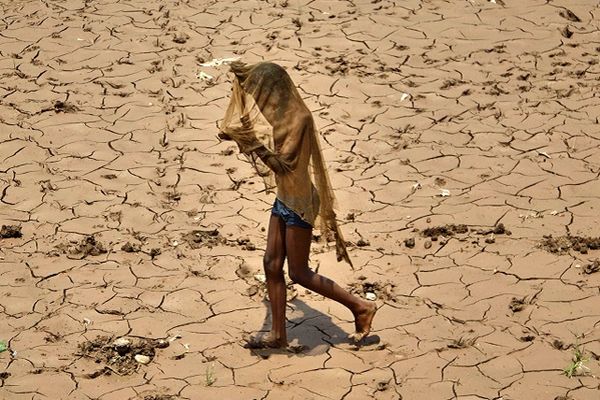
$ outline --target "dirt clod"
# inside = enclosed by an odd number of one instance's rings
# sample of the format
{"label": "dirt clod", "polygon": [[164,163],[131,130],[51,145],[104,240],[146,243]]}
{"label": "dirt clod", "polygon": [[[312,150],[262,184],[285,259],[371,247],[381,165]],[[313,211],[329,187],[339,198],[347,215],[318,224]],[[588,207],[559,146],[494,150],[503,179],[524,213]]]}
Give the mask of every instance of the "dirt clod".
{"label": "dirt clod", "polygon": [[587,254],[589,250],[596,250],[600,249],[600,237],[593,237],[571,236],[570,235],[555,237],[551,235],[545,235],[539,244],[539,247],[551,253],[558,254],[567,254],[571,249],[582,254]]}
{"label": "dirt clod", "polygon": [[445,225],[427,228],[422,231],[422,235],[426,237],[436,238],[440,236],[448,237],[453,236],[456,234],[463,234],[469,231],[468,227],[464,224],[455,225],[454,223]]}
{"label": "dirt clod", "polygon": [[143,398],[143,400],[174,400],[177,398],[176,397],[172,395],[158,394],[153,394],[151,395],[145,395]]}
{"label": "dirt clod", "polygon": [[140,355],[148,357],[150,363],[155,356],[155,350],[157,341],[143,338],[139,339],[129,338],[117,338],[106,336],[99,336],[92,340],[80,344],[78,354],[91,358],[97,363],[104,365],[104,368],[87,375],[92,379],[104,374],[113,372],[119,375],[129,375],[136,372],[140,367],[140,362],[136,361],[135,357]]}
{"label": "dirt clod", "polygon": [[356,295],[362,298],[370,298],[373,294],[377,297],[375,298],[386,301],[390,300],[392,301],[396,301],[396,296],[394,292],[395,285],[390,282],[383,283],[379,282],[371,282],[364,280],[358,279],[361,281],[352,283],[347,287],[351,293]]}
{"label": "dirt clod", "polygon": [[140,244],[136,243],[126,242],[121,248],[121,250],[130,253],[135,253],[141,251],[141,247]]}
{"label": "dirt clod", "polygon": [[356,242],[356,246],[359,247],[365,247],[370,245],[370,243],[369,241],[362,238]]}
{"label": "dirt clod", "polygon": [[74,256],[74,258],[83,259],[89,255],[93,256],[97,256],[101,254],[107,253],[105,246],[99,241],[98,241],[94,235],[89,235],[84,238],[79,242],[73,241],[69,243],[63,243],[55,246],[56,251],[60,252],[69,256]]}
{"label": "dirt clod", "polygon": [[73,113],[81,110],[76,106],[70,103],[61,101],[56,101],[53,105],[51,109],[55,111],[57,113]]}
{"label": "dirt clod", "polygon": [[509,307],[514,313],[522,311],[525,307],[525,299],[520,299],[513,297],[510,303],[509,302]]}
{"label": "dirt clod", "polygon": [[220,232],[216,229],[208,231],[198,230],[194,230],[182,235],[182,240],[187,243],[193,249],[198,249],[204,246],[211,248],[217,245],[226,243],[226,239],[220,234]]}
{"label": "dirt clod", "polygon": [[592,274],[597,272],[600,271],[600,261],[597,259],[591,263],[584,266],[582,271],[583,271],[584,274]]}
{"label": "dirt clod", "polygon": [[152,259],[153,259],[157,256],[161,254],[162,252],[160,248],[152,248],[149,254]]}
{"label": "dirt clod", "polygon": [[18,238],[22,237],[21,226],[15,225],[2,225],[2,227],[0,231],[0,238],[4,239],[7,238]]}

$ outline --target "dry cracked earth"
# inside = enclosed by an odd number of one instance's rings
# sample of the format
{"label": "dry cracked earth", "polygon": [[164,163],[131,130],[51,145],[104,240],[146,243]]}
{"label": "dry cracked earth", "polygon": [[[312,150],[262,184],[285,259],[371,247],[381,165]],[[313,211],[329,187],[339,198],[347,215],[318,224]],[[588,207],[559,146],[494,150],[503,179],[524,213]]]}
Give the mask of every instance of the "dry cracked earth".
{"label": "dry cracked earth", "polygon": [[[0,140],[0,280],[0,398],[5,399],[269,399],[484,399],[597,400],[600,396],[599,222],[600,196],[600,9],[596,0],[555,1],[529,0],[419,0],[159,1],[155,0],[5,1],[0,1]],[[261,268],[271,196],[263,193],[260,179],[230,143],[220,142],[215,134],[232,86],[225,66],[203,67],[201,63],[224,57],[240,57],[247,62],[271,60],[285,65],[315,117],[339,203],[338,213],[356,267],[336,263],[332,247],[315,239],[311,266],[360,295],[376,299],[379,307],[371,339],[361,346],[352,346],[345,337],[354,329],[350,313],[341,306],[298,287],[289,292],[288,333],[296,352],[244,349],[244,334],[269,328]]]}

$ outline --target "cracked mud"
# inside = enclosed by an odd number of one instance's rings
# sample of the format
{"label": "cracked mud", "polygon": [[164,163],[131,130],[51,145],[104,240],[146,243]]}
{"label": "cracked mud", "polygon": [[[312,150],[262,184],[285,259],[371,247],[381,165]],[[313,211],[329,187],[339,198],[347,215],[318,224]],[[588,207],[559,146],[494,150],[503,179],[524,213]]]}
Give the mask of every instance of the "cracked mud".
{"label": "cracked mud", "polygon": [[[595,1],[412,1],[208,1],[104,0],[0,0],[0,338],[9,348],[0,353],[0,399],[195,399],[199,398],[284,399],[598,399],[600,342],[598,225],[600,157],[599,55],[600,9]],[[379,309],[372,328],[378,346],[353,347],[346,338],[354,329],[352,316],[343,307],[299,287],[288,298],[288,336],[297,353],[243,349],[245,334],[268,330],[262,263],[271,197],[262,191],[261,181],[234,146],[217,138],[217,122],[224,114],[231,88],[225,67],[202,67],[198,64],[238,55],[248,62],[269,59],[286,66],[315,118],[339,203],[339,213],[355,268],[336,263],[333,250],[320,241],[313,242],[311,267],[364,297],[374,297]],[[170,337],[170,346],[152,352],[121,376],[111,344],[119,337],[144,342]],[[585,366],[571,379],[563,374],[578,346],[584,350]]]}

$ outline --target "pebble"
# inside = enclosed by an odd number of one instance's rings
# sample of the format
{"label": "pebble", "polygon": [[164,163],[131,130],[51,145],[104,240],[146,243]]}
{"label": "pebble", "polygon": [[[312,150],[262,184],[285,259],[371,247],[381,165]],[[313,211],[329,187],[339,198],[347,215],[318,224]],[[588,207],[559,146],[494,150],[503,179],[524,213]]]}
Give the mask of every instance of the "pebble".
{"label": "pebble", "polygon": [[151,360],[148,356],[140,354],[136,354],[134,357],[135,360],[139,363],[144,365],[149,364]]}
{"label": "pebble", "polygon": [[113,341],[113,346],[115,350],[118,354],[122,356],[129,352],[130,351],[131,341],[125,338],[117,338],[117,339]]}
{"label": "pebble", "polygon": [[365,292],[365,298],[368,300],[373,301],[377,299],[377,298],[376,294],[371,292],[367,292],[366,294]]}

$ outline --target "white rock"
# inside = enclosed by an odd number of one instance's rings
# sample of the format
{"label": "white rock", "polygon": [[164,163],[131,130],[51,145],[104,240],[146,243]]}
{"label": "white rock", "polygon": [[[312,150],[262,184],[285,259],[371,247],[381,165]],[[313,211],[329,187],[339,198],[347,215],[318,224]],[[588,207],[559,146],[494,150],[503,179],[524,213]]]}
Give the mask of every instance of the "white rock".
{"label": "white rock", "polygon": [[140,354],[136,354],[134,357],[135,360],[139,363],[145,365],[149,363],[150,363],[151,359],[148,356]]}
{"label": "white rock", "polygon": [[211,81],[215,78],[214,77],[202,71],[198,74],[198,78],[201,80],[206,81]]}
{"label": "white rock", "polygon": [[365,292],[365,298],[368,300],[373,301],[377,299],[377,298],[376,294],[371,292],[367,292],[366,294]]}
{"label": "white rock", "polygon": [[266,282],[266,276],[263,274],[256,274],[255,276],[254,274],[254,279],[259,282],[263,283]]}
{"label": "white rock", "polygon": [[131,341],[125,338],[118,338],[113,341],[113,346],[116,347],[125,347],[130,345],[131,343]]}
{"label": "white rock", "polygon": [[202,63],[199,65],[206,67],[210,67],[219,66],[223,64],[228,64],[234,61],[236,61],[240,59],[240,57],[230,57],[228,58],[217,58],[212,60],[208,62]]}

